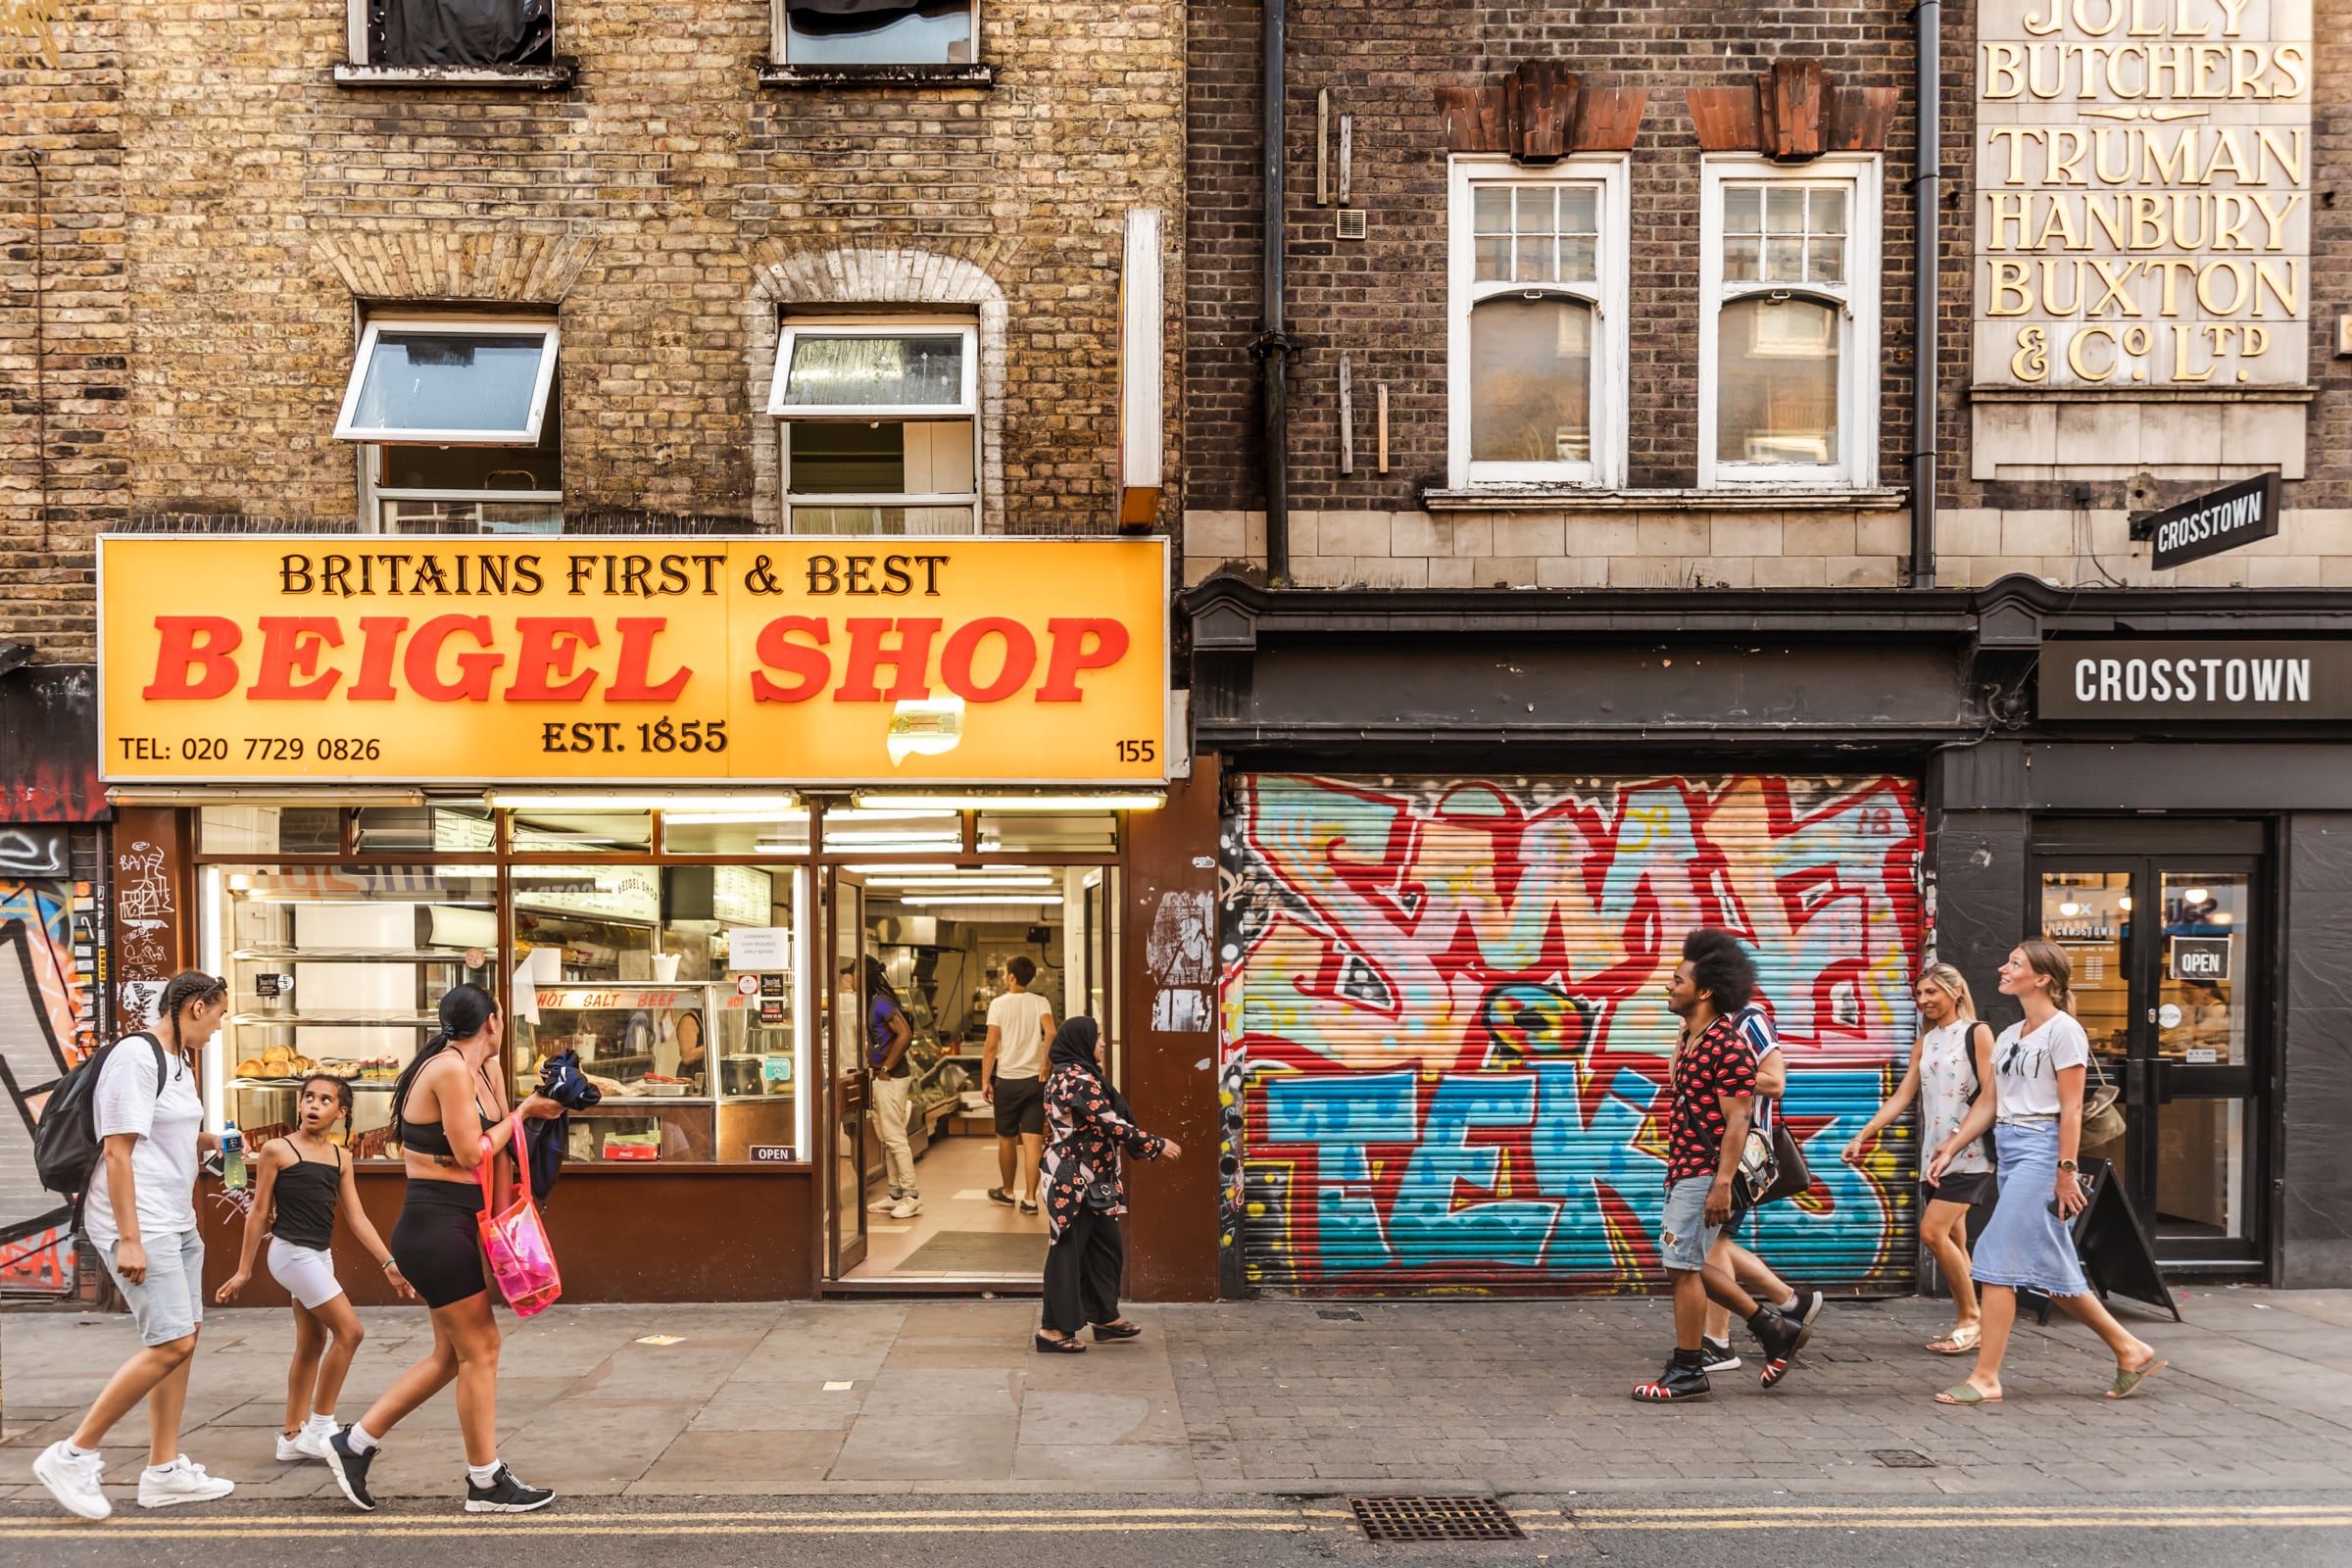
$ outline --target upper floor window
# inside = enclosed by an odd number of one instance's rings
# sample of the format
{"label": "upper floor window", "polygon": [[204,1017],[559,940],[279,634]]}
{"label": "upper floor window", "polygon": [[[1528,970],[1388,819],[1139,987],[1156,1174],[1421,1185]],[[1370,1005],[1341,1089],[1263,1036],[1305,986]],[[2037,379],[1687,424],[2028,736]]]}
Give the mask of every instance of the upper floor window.
{"label": "upper floor window", "polygon": [[976,326],[950,318],[852,318],[823,320],[788,319],[782,329],[767,412],[779,418],[788,525],[792,532],[899,534],[975,531],[977,523],[978,354]]}
{"label": "upper floor window", "polygon": [[427,67],[482,71],[550,66],[555,62],[552,0],[351,0],[351,64],[366,67]]}
{"label": "upper floor window", "polygon": [[1623,159],[1571,159],[1545,170],[1527,169],[1499,157],[1457,157],[1452,164],[1449,258],[1449,482],[1454,485],[1520,482],[1617,483],[1623,466],[1627,248],[1626,178]]}
{"label": "upper floor window", "polygon": [[776,0],[779,60],[796,69],[876,65],[970,65],[977,59],[978,0]]}
{"label": "upper floor window", "polygon": [[1759,481],[1861,486],[1875,483],[1877,432],[1879,165],[1875,157],[1825,158],[1796,172],[1756,159],[1708,159],[1703,167],[1700,434],[1700,484]]}
{"label": "upper floor window", "polygon": [[555,531],[561,527],[560,415],[554,380],[560,336],[556,321],[543,318],[393,316],[371,318],[364,328],[334,435],[361,445],[364,511],[370,524],[385,531]]}

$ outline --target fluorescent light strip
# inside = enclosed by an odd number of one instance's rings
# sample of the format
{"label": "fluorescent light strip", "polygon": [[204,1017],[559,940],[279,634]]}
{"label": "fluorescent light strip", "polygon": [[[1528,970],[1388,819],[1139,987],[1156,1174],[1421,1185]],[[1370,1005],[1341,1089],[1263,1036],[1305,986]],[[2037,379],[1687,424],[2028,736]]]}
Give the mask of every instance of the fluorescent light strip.
{"label": "fluorescent light strip", "polygon": [[869,879],[869,885],[878,888],[937,889],[964,887],[979,890],[1013,888],[1052,888],[1056,885],[1054,877],[1042,876],[1013,876],[935,877],[902,876],[874,877]]}
{"label": "fluorescent light strip", "polygon": [[699,792],[570,794],[491,790],[486,797],[490,805],[499,808],[567,811],[682,809],[686,811],[755,811],[779,814],[799,808],[799,798],[793,795],[738,796]]}
{"label": "fluorescent light strip", "polygon": [[1066,813],[1104,810],[1154,810],[1163,808],[1166,799],[1160,794],[1131,794],[1026,796],[860,794],[854,798],[860,811],[898,807],[936,810],[965,810]]}
{"label": "fluorescent light strip", "polygon": [[998,894],[925,894],[901,896],[898,902],[904,905],[922,906],[1015,906],[1035,907],[1061,906],[1064,901],[1060,895],[1026,896]]}

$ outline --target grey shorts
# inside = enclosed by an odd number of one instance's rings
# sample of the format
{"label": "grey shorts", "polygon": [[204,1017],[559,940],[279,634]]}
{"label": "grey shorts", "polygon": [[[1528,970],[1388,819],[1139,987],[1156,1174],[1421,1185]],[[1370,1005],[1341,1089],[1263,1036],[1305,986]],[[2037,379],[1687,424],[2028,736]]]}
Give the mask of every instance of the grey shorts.
{"label": "grey shorts", "polygon": [[126,1281],[116,1263],[120,1243],[108,1244],[103,1252],[110,1272],[123,1297],[144,1345],[155,1348],[193,1336],[202,1320],[204,1243],[196,1231],[142,1238],[148,1261],[143,1281],[136,1284]]}
{"label": "grey shorts", "polygon": [[1660,1257],[1664,1267],[1672,1271],[1696,1272],[1703,1268],[1707,1254],[1721,1230],[1704,1224],[1705,1203],[1715,1178],[1697,1175],[1675,1183],[1667,1188],[1659,1239]]}

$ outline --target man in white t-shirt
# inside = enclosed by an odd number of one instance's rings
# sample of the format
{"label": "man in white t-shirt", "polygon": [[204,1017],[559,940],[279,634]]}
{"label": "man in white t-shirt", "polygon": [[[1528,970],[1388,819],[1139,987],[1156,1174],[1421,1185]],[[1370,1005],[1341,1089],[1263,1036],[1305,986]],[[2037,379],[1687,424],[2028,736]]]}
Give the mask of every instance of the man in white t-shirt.
{"label": "man in white t-shirt", "polygon": [[1011,1206],[1017,1201],[1021,1214],[1038,1212],[1037,1185],[1045,1131],[1043,1067],[1054,1024],[1047,999],[1028,990],[1038,974],[1035,962],[1025,956],[1015,956],[1004,966],[1008,989],[990,1004],[982,1071],[984,1092],[994,1106],[1002,1185],[989,1191],[990,1200]]}

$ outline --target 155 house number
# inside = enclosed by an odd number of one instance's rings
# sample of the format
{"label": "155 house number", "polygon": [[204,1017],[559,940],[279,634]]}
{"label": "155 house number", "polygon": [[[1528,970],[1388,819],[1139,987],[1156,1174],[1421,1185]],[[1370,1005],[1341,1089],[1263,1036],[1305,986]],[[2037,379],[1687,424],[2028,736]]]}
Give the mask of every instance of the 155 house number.
{"label": "155 house number", "polygon": [[1152,761],[1156,760],[1156,742],[1150,739],[1125,739],[1116,742],[1118,761],[1129,763]]}

